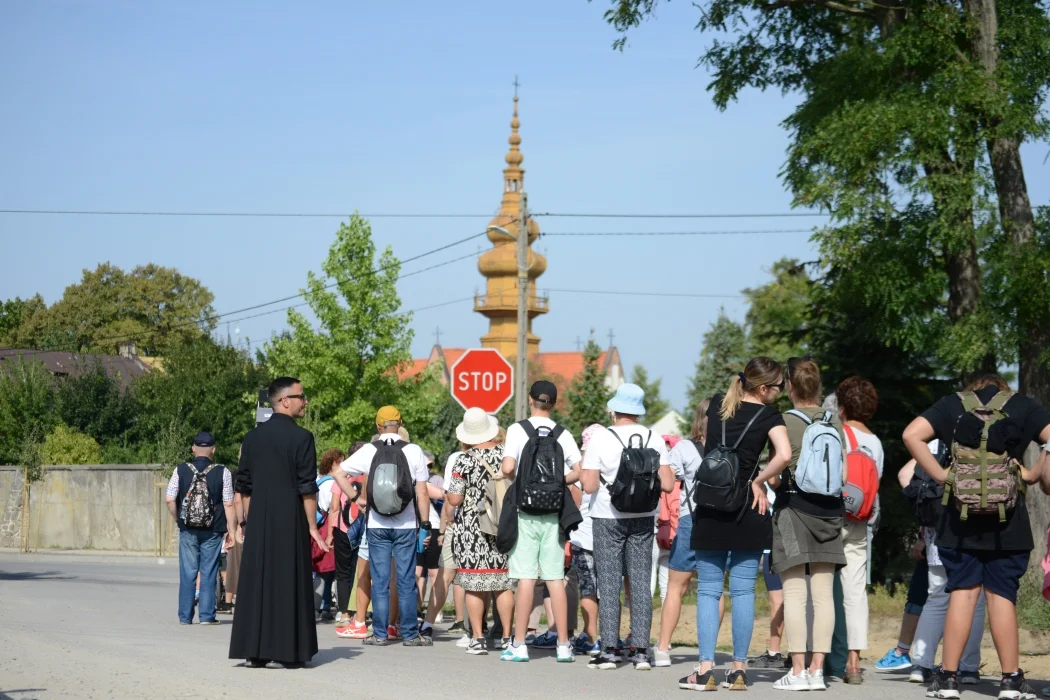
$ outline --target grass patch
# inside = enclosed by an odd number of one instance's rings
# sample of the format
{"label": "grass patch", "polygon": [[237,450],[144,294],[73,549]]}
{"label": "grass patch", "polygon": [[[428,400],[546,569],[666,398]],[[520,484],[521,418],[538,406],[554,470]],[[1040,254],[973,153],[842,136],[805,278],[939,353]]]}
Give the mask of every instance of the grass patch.
{"label": "grass patch", "polygon": [[1017,612],[1019,625],[1026,629],[1040,631],[1050,630],[1050,605],[1042,595],[1043,576],[1040,568],[1028,570],[1022,579],[1017,604]]}

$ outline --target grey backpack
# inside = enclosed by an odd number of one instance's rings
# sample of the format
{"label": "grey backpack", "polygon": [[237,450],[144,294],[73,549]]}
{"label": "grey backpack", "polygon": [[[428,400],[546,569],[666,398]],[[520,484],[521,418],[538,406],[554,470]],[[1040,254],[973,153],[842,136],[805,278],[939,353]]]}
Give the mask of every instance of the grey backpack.
{"label": "grey backpack", "polygon": [[409,444],[399,439],[389,443],[379,439],[375,444],[376,452],[373,458],[367,484],[367,498],[370,509],[383,516],[392,516],[400,514],[410,505],[414,504],[415,490],[410,468],[402,448]]}

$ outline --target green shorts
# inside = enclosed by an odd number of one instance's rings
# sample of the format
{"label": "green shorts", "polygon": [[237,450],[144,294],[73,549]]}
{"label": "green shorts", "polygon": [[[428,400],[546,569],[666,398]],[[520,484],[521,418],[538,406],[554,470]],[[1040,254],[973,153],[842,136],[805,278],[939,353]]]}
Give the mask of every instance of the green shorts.
{"label": "green shorts", "polygon": [[536,515],[518,512],[518,535],[517,540],[509,555],[509,578],[514,579],[530,579],[548,581],[563,580],[565,574],[564,561],[564,548],[560,540],[559,516],[555,513]]}

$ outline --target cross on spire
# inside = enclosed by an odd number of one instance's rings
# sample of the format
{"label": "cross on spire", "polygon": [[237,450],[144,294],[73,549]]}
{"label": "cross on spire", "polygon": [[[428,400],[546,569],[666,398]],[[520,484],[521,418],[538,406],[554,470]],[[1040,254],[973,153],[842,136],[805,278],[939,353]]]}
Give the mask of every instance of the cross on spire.
{"label": "cross on spire", "polygon": [[442,334],[439,327],[437,327],[434,332],[435,339],[435,343],[436,345],[440,345],[440,339]]}
{"label": "cross on spire", "polygon": [[583,343],[580,337],[578,335],[576,338],[576,342],[577,352],[581,352],[583,347]]}
{"label": "cross on spire", "polygon": [[515,100],[518,96],[518,88],[520,85],[517,74],[515,77],[513,84],[514,90],[514,94]]}
{"label": "cross on spire", "polygon": [[609,348],[612,348],[614,345],[615,336],[613,331],[610,327],[608,334],[609,342]]}

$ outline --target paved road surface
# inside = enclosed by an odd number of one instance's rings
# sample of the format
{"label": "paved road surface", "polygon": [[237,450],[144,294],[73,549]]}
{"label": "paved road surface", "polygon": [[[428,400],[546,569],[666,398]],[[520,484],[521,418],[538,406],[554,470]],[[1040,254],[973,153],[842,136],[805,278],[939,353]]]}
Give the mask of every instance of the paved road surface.
{"label": "paved road surface", "polygon": [[[605,672],[588,670],[584,663],[558,664],[547,653],[526,664],[500,663],[497,655],[470,658],[454,645],[452,637],[440,637],[433,648],[365,648],[359,642],[336,638],[330,625],[319,625],[320,651],[311,668],[296,671],[242,668],[227,658],[231,618],[221,616],[222,626],[179,626],[176,615],[177,562],[170,559],[162,566],[155,559],[57,555],[0,555],[0,699],[63,698],[332,698],[395,700],[469,700],[580,698],[643,700],[648,698],[693,697],[692,692],[677,690],[677,679],[690,673],[696,650],[676,649],[674,666],[645,673],[627,667]],[[900,676],[887,677],[869,673],[866,684],[858,687],[833,684],[826,696],[862,700],[881,698],[923,698],[923,690]],[[746,697],[767,698],[784,696],[770,688],[776,672],[752,671],[753,686]],[[988,681],[963,697],[995,696],[995,686]]]}

